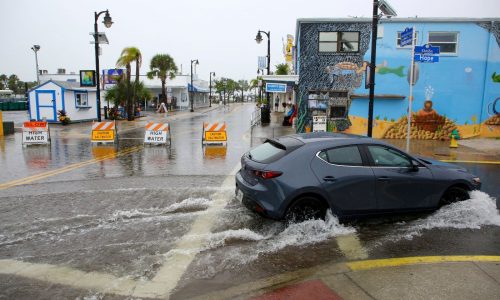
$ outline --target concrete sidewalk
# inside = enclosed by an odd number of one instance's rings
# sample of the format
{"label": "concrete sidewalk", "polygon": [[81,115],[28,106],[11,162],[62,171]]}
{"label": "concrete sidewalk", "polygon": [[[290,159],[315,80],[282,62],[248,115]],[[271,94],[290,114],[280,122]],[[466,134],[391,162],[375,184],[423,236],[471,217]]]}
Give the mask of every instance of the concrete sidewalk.
{"label": "concrete sidewalk", "polygon": [[201,296],[197,299],[276,299],[386,299],[500,299],[500,256],[429,256],[361,261],[324,265],[281,274],[225,290],[215,292]]}

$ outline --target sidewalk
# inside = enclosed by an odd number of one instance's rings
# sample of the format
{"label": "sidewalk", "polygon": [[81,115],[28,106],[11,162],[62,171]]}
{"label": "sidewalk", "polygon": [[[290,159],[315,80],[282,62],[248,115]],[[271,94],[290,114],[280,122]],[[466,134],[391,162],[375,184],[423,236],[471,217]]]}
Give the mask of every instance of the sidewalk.
{"label": "sidewalk", "polygon": [[227,289],[211,293],[199,297],[196,299],[246,299],[263,300],[328,299],[461,299],[500,299],[500,256],[429,256],[425,257],[416,257],[372,260],[330,264],[314,267],[277,275]]}

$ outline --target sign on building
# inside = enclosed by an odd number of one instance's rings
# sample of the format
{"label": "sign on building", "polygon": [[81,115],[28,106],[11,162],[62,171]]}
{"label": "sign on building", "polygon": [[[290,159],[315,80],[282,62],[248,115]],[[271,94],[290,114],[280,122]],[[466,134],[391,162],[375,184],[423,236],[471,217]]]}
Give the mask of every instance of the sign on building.
{"label": "sign on building", "polygon": [[50,144],[50,133],[47,122],[41,122],[31,121],[29,122],[24,122],[22,130],[22,141],[23,145],[38,144]]}
{"label": "sign on building", "polygon": [[326,132],[327,130],[327,117],[325,116],[313,116],[313,132]]}
{"label": "sign on building", "polygon": [[406,27],[404,31],[401,32],[400,47],[404,47],[407,46],[412,45],[413,32],[413,28]]}
{"label": "sign on building", "polygon": [[266,83],[266,92],[281,93],[286,93],[287,91],[287,84],[277,83]]}
{"label": "sign on building", "polygon": [[95,70],[80,70],[80,86],[83,87],[96,87],[96,75]]}
{"label": "sign on building", "polygon": [[146,125],[145,130],[144,144],[154,144],[159,145],[157,144],[171,145],[171,140],[170,127],[168,123],[157,123],[151,122]]}

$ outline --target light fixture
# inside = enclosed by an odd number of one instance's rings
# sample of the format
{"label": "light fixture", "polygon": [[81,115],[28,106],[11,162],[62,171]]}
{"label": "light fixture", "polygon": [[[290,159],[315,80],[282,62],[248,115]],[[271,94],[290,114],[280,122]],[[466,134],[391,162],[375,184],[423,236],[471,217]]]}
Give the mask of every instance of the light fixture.
{"label": "light fixture", "polygon": [[262,38],[262,34],[261,36],[260,29],[257,34],[255,39],[258,44],[259,44],[261,43],[263,39]]}
{"label": "light fixture", "polygon": [[114,22],[112,20],[111,16],[110,16],[108,11],[106,11],[106,13],[104,17],[103,24],[104,24],[106,28],[110,28]]}
{"label": "light fixture", "polygon": [[389,3],[384,0],[380,0],[379,3],[379,8],[383,15],[387,17],[388,18],[395,16],[397,16],[397,14],[395,10],[389,5]]}

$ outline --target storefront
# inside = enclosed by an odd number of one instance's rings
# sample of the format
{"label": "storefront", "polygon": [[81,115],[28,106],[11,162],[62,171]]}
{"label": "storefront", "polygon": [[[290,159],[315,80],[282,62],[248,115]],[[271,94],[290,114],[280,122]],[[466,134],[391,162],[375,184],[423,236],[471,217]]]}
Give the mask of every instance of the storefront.
{"label": "storefront", "polygon": [[269,104],[271,109],[283,112],[287,109],[287,105],[289,106],[296,103],[296,90],[299,78],[298,75],[263,75],[262,78],[262,83],[263,97],[265,98],[264,93],[269,92],[270,94],[270,102]]}
{"label": "storefront", "polygon": [[[377,42],[373,136],[379,138],[404,138],[404,123],[408,107],[409,83],[409,69],[411,58],[411,46],[399,47],[400,33],[407,27],[416,27],[416,45],[430,44],[440,47],[439,63],[417,63],[417,80],[414,86],[412,129],[411,137],[421,139],[437,139],[448,138],[451,131],[458,130],[462,138],[477,136],[500,137],[500,78],[500,19],[469,19],[417,18],[399,19],[395,18],[380,20]],[[366,74],[370,59],[371,19],[353,18],[349,19],[301,19],[297,20],[296,39],[297,51],[295,64],[299,79],[297,98],[299,109],[297,127],[298,133],[313,130],[313,116],[327,116],[327,130],[365,135],[367,131],[368,107],[368,94]]]}

